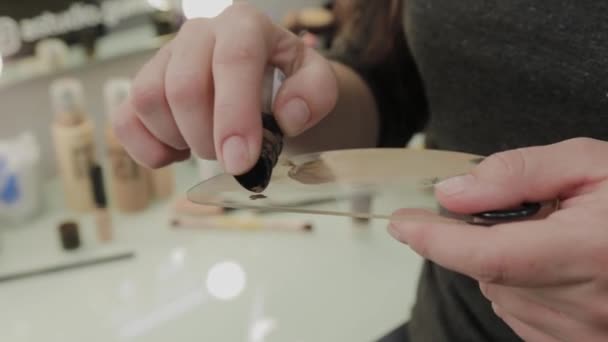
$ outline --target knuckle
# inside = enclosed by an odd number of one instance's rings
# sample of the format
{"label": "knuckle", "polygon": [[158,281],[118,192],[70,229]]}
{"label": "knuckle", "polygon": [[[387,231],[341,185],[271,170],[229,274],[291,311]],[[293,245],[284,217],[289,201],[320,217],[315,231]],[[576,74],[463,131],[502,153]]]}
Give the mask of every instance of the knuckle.
{"label": "knuckle", "polygon": [[568,152],[573,155],[580,159],[582,163],[593,165],[597,165],[603,161],[606,149],[606,144],[594,139],[583,137],[575,138],[566,141],[565,143],[571,151]]}
{"label": "knuckle", "polygon": [[591,138],[583,137],[577,137],[579,138],[574,138],[566,141],[566,143],[571,145],[574,148],[578,150],[584,151],[588,151],[588,150],[593,148],[598,144],[598,140],[596,140]]}
{"label": "knuckle", "polygon": [[169,103],[179,103],[186,104],[194,102],[198,103],[200,99],[205,93],[203,89],[203,83],[193,74],[189,76],[179,75],[168,75],[165,92]]}
{"label": "knuckle", "polygon": [[220,57],[216,61],[217,64],[228,64],[232,65],[253,60],[258,60],[264,57],[267,46],[264,42],[265,30],[270,24],[269,18],[249,4],[236,4],[227,9],[225,20],[218,24],[217,39],[222,42],[218,46],[218,53]]}
{"label": "knuckle", "polygon": [[476,256],[476,261],[477,268],[474,272],[473,277],[480,282],[488,284],[499,284],[508,281],[509,277],[507,271],[507,263],[505,259],[492,252],[483,251]]}
{"label": "knuckle", "polygon": [[152,169],[156,169],[168,165],[172,160],[171,152],[162,147],[153,147],[142,150],[136,147],[138,144],[133,141],[133,134],[135,129],[132,119],[118,119],[112,122],[112,128],[116,137],[125,147],[130,156],[140,164]]}
{"label": "knuckle", "polygon": [[229,49],[222,51],[221,55],[214,59],[214,64],[222,66],[222,65],[231,66],[240,65],[247,62],[260,60],[264,55],[264,51],[262,46],[258,44],[253,40],[247,39],[240,39],[239,41],[231,41]]}
{"label": "knuckle", "polygon": [[479,166],[479,172],[492,171],[488,173],[494,176],[498,176],[497,179],[510,179],[514,177],[519,178],[527,172],[527,153],[525,149],[517,149],[508,151],[496,153],[485,159]]}
{"label": "knuckle", "polygon": [[154,110],[159,107],[161,103],[161,99],[164,98],[164,94],[162,86],[154,84],[143,84],[137,80],[133,86],[132,91],[132,99],[133,105],[138,114],[143,115],[147,115]]}
{"label": "knuckle", "polygon": [[598,166],[602,164],[603,168],[597,167],[590,171],[589,174],[593,175],[592,178],[596,177],[605,178],[608,174],[604,171],[600,171],[608,166],[608,160],[604,157],[608,148],[608,144],[607,142],[585,137],[579,137],[564,141],[561,145],[565,153],[565,154],[574,156],[581,165],[589,165]]}
{"label": "knuckle", "polygon": [[266,17],[262,14],[257,11],[250,11],[240,16],[238,21],[235,25],[236,30],[242,32],[246,32],[257,35],[261,35],[266,24]]}
{"label": "knuckle", "polygon": [[137,123],[138,120],[134,112],[129,111],[118,111],[112,115],[111,120],[111,127],[114,134],[121,144],[128,145],[138,128]]}
{"label": "knuckle", "polygon": [[155,148],[147,149],[147,154],[142,162],[146,166],[152,169],[158,169],[166,166],[171,163],[173,159],[171,153],[166,149],[161,147],[159,148]]}
{"label": "knuckle", "polygon": [[189,36],[193,34],[200,34],[202,30],[208,29],[210,24],[210,19],[206,18],[197,18],[191,19],[186,21],[181,27],[179,32],[179,36]]}
{"label": "knuckle", "polygon": [[[319,91],[314,96],[307,99],[313,111],[317,111],[320,115],[324,115],[335,109],[339,95],[337,77],[330,64],[321,57],[315,52],[310,52],[316,55],[315,58],[318,58],[319,63],[309,71],[310,75],[308,79],[303,82],[308,87],[313,87]],[[301,67],[301,65],[293,65],[292,68],[297,69]]]}
{"label": "knuckle", "polygon": [[261,16],[260,12],[256,7],[249,3],[245,2],[234,2],[231,6],[227,7],[224,11],[219,17],[227,17],[231,21],[236,18],[240,20],[245,18],[252,17],[256,18]]}

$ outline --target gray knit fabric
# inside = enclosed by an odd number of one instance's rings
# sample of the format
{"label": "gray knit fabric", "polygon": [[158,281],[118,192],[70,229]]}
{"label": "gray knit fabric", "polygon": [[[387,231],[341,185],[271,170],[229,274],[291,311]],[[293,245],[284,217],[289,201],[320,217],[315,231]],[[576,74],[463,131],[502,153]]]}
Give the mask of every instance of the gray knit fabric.
{"label": "gray knit fabric", "polygon": [[[412,56],[417,73],[390,73],[395,64],[389,60],[373,67],[356,65],[356,55],[347,54],[340,59],[352,64],[371,85],[382,113],[383,139],[389,145],[400,145],[412,133],[408,123],[427,122],[426,130],[431,147],[488,155],[499,151],[526,146],[552,143],[574,137],[584,136],[608,140],[608,1],[556,0],[520,0],[498,1],[464,0],[405,0],[404,14],[406,51],[396,51],[395,56]],[[483,298],[475,281],[427,262],[421,276],[418,297],[408,328],[412,342],[468,341],[519,341],[517,337],[492,311],[489,303]],[[401,97],[395,94],[394,89],[402,89]],[[421,112],[427,103],[429,113]],[[411,103],[423,105],[412,108]],[[403,62],[412,63],[408,57]]]}

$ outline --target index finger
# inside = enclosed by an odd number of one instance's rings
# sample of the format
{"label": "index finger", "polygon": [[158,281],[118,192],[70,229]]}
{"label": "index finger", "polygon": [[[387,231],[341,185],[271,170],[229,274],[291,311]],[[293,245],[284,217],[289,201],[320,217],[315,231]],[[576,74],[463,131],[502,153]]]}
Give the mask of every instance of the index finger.
{"label": "index finger", "polygon": [[469,276],[481,282],[523,287],[537,287],[556,284],[575,283],[584,278],[585,269],[568,266],[577,259],[580,248],[572,248],[572,241],[576,241],[577,230],[572,227],[561,227],[559,222],[549,220],[520,222],[494,226],[489,228],[469,225],[444,223],[433,220],[421,220],[418,216],[408,220],[408,214],[397,212],[390,228],[399,240],[406,243],[420,255],[446,268]]}
{"label": "index finger", "polygon": [[[259,14],[251,13],[239,13],[229,25],[224,24],[217,35],[212,67],[215,91],[214,116],[214,130],[216,153],[228,173],[237,174],[243,174],[252,167],[260,154],[262,129],[261,112],[262,81],[268,58],[268,44],[265,40],[266,34]],[[232,11],[243,11],[234,8]]]}

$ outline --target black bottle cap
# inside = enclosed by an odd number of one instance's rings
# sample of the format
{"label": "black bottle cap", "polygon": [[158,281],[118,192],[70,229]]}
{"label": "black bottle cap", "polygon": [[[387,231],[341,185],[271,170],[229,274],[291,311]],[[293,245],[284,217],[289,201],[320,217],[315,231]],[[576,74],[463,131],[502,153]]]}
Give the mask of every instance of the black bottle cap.
{"label": "black bottle cap", "polygon": [[103,176],[103,172],[102,168],[98,165],[94,164],[91,168],[90,173],[90,178],[92,183],[94,200],[95,203],[98,208],[107,208],[107,199],[105,189]]}
{"label": "black bottle cap", "polygon": [[64,222],[59,226],[59,230],[60,238],[62,246],[65,250],[74,250],[79,248],[81,244],[80,240],[79,229],[78,224],[74,222]]}
{"label": "black bottle cap", "polygon": [[263,192],[269,184],[272,176],[272,172],[277,163],[283,148],[283,134],[273,115],[266,113],[262,113],[262,121],[264,130],[270,133],[270,137],[264,134],[261,153],[259,158],[253,168],[244,174],[235,177],[239,184],[248,190],[257,193]]}

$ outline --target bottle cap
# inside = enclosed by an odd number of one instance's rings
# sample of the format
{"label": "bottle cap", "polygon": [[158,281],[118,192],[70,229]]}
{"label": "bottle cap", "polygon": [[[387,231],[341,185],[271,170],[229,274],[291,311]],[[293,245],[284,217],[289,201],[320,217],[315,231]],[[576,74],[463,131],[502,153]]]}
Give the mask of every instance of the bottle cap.
{"label": "bottle cap", "polygon": [[79,232],[79,228],[77,223],[69,221],[70,222],[64,222],[60,224],[59,229],[60,238],[62,246],[65,250],[73,250],[79,248],[81,244]]}
{"label": "bottle cap", "polygon": [[63,78],[54,81],[51,85],[50,90],[52,105],[56,115],[81,117],[85,111],[85,98],[82,82],[73,78]]}
{"label": "bottle cap", "polygon": [[114,78],[107,81],[104,87],[104,92],[106,114],[110,115],[114,111],[129,97],[131,90],[131,81],[127,78]]}

